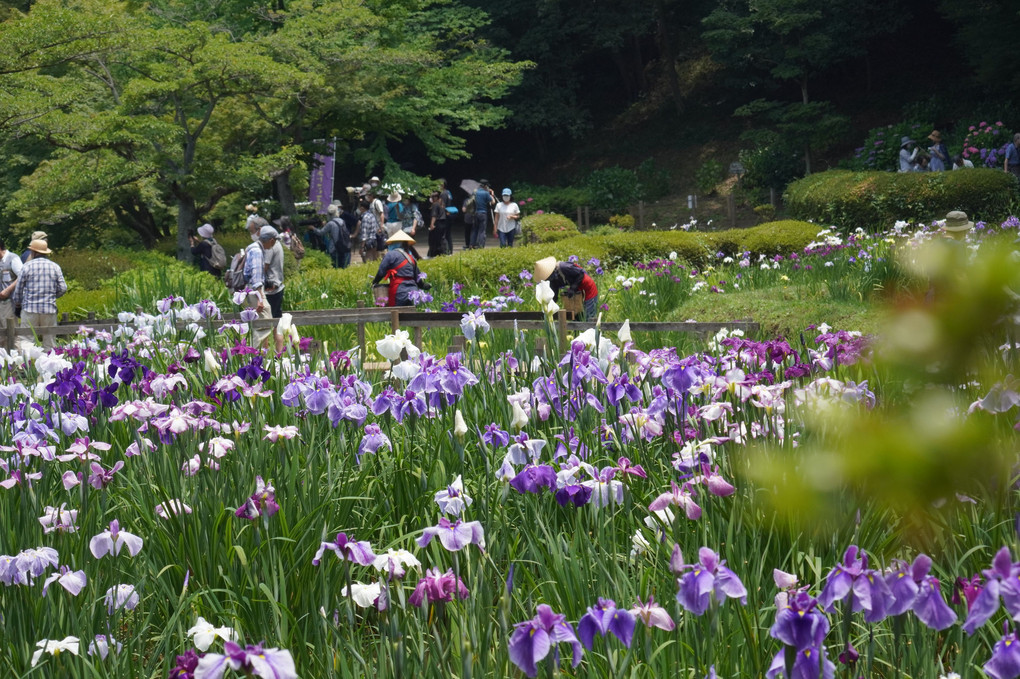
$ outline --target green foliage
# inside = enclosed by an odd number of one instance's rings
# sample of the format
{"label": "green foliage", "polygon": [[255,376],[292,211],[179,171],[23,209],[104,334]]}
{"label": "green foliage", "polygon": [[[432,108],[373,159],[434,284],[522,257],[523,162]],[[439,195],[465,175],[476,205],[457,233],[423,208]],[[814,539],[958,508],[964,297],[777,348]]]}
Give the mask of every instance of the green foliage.
{"label": "green foliage", "polygon": [[612,215],[609,219],[609,224],[616,228],[625,230],[628,229],[632,229],[635,225],[635,220],[633,216],[629,214],[623,214],[619,215]]}
{"label": "green foliage", "polygon": [[332,261],[329,255],[322,251],[310,248],[306,243],[305,255],[300,264],[300,272],[305,273],[312,271],[323,270],[332,268]]}
{"label": "green foliage", "polygon": [[1017,181],[1013,176],[1001,171],[977,169],[953,172],[911,173],[829,171],[809,176],[790,185],[784,197],[787,208],[793,216],[836,226],[844,230],[852,230],[859,227],[872,231],[888,228],[897,220],[926,221],[943,218],[948,211],[963,210],[974,220],[992,220],[1006,216],[1017,191]]}
{"label": "green foliage", "polygon": [[615,235],[621,233],[621,229],[610,224],[601,225],[595,226],[585,231],[585,236],[602,236]]}
{"label": "green foliage", "polygon": [[526,210],[527,213],[533,213],[539,210],[546,212],[554,212],[569,215],[576,214],[578,208],[590,204],[588,189],[573,186],[555,187],[526,184],[516,184],[514,190],[516,199],[520,202],[522,210]]}
{"label": "green foliage", "polygon": [[648,158],[635,169],[639,187],[639,199],[646,201],[656,201],[670,194],[670,174],[668,169],[657,167],[654,158]]}
{"label": "green foliage", "polygon": [[746,170],[740,181],[741,188],[750,194],[754,203],[761,203],[770,200],[770,188],[780,192],[794,179],[803,175],[803,164],[798,152],[790,146],[778,143],[771,145],[758,147],[751,150],[740,150],[739,159]]}
{"label": "green foliage", "polygon": [[120,273],[137,267],[141,263],[127,251],[103,250],[88,250],[60,249],[51,257],[61,268],[66,279],[75,281],[84,290],[97,290],[109,279]]}
{"label": "green foliage", "polygon": [[855,150],[854,157],[845,163],[847,169],[863,170],[899,171],[899,161],[900,139],[905,136],[917,142],[919,146],[925,146],[924,137],[932,130],[931,123],[907,121],[871,129],[860,148]]}
{"label": "green foliage", "polygon": [[[783,220],[762,224],[752,229],[746,229],[744,235],[737,242],[738,248],[754,254],[777,255],[785,255],[802,251],[818,231],[817,225],[808,222],[793,220]],[[719,238],[724,234],[733,232],[721,232]],[[804,240],[810,234],[809,241]]]}
{"label": "green foliage", "polygon": [[614,212],[624,211],[638,199],[639,193],[637,174],[633,171],[617,166],[592,171],[585,182],[591,207],[598,210],[608,210]]}
{"label": "green foliage", "polygon": [[521,222],[525,243],[546,243],[558,241],[580,234],[575,223],[567,217],[559,214],[549,213],[545,214],[535,214],[523,218]]}
{"label": "green foliage", "polygon": [[776,211],[775,206],[769,203],[758,205],[753,208],[754,213],[763,221],[770,221],[774,218]]}
{"label": "green foliage", "polygon": [[725,169],[722,163],[715,159],[708,159],[695,171],[694,180],[696,189],[699,195],[707,196],[715,192],[715,188],[725,177]]}

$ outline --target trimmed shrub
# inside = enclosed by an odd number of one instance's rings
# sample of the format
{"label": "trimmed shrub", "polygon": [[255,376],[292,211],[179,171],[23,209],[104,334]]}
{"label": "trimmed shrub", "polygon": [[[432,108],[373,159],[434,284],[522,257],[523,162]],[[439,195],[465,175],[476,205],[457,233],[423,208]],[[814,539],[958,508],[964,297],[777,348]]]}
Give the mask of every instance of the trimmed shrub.
{"label": "trimmed shrub", "polygon": [[1017,180],[1011,174],[990,169],[921,173],[856,172],[837,170],[818,173],[792,183],[784,195],[786,207],[792,216],[832,225],[845,230],[861,228],[875,232],[890,227],[897,220],[925,222],[942,218],[951,210],[963,210],[973,219],[996,220],[1007,216],[1010,204],[1017,192]]}
{"label": "trimmed shrub", "polygon": [[777,255],[786,255],[796,252],[801,252],[817,235],[819,228],[816,224],[794,220],[781,220],[763,224],[753,229],[740,230],[742,237],[738,237],[737,242],[738,249],[734,250],[728,254],[747,251],[754,254]]}
{"label": "trimmed shrub", "polygon": [[567,217],[557,214],[541,214],[528,216],[522,219],[522,227],[525,243],[548,243],[572,237],[580,234],[575,223]]}
{"label": "trimmed shrub", "polygon": [[533,214],[539,211],[566,214],[576,214],[578,208],[589,204],[589,196],[587,190],[573,186],[563,187],[554,187],[524,184],[516,184],[512,186],[515,197],[524,213]]}
{"label": "trimmed shrub", "polygon": [[615,166],[609,168],[594,170],[589,176],[586,182],[591,207],[596,210],[607,210],[617,213],[626,211],[629,206],[637,201],[639,194],[639,187],[637,175],[634,171]]}

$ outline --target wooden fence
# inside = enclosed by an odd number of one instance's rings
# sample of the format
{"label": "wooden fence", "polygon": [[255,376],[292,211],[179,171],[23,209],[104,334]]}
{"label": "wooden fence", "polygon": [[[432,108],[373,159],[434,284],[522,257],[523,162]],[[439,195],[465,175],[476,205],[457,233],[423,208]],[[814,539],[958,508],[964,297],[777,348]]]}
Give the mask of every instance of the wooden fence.
{"label": "wooden fence", "polygon": [[[415,345],[421,345],[423,328],[459,328],[464,314],[460,312],[420,312],[411,307],[387,308],[361,308],[290,311],[295,326],[309,326],[356,325],[361,356],[365,356],[366,325],[370,323],[389,323],[392,331],[402,328],[413,328]],[[85,322],[69,321],[66,313],[58,325],[34,329],[18,326],[13,320],[6,322],[4,347],[9,351],[14,348],[19,337],[63,337],[77,335],[83,328],[110,331],[123,324],[116,319],[96,319],[92,313]],[[630,322],[630,329],[635,332],[675,332],[696,333],[702,335],[713,334],[724,328],[741,330],[747,333],[758,331],[758,323],[737,321],[732,323],[661,322]],[[543,312],[485,312],[486,321],[494,329],[542,330],[547,326]],[[561,309],[552,320],[557,329],[561,351],[567,351],[567,334],[593,328],[596,323],[575,320],[572,312]],[[227,323],[239,321],[239,314],[225,314],[222,319],[200,322],[204,327],[216,329]],[[278,319],[258,319],[248,323],[254,329],[272,328],[278,324]],[[600,327],[605,332],[617,332],[623,324],[603,322]],[[463,337],[455,337],[451,349],[463,347]],[[184,328],[188,323],[179,320],[177,328]]]}

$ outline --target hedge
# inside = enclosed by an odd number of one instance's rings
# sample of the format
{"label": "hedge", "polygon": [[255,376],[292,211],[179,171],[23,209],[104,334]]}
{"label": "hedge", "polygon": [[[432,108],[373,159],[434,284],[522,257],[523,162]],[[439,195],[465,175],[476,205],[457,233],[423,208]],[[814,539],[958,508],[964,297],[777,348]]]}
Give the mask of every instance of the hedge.
{"label": "hedge", "polygon": [[580,235],[580,231],[572,220],[562,215],[553,213],[545,213],[526,216],[521,221],[524,243],[549,243]]}
{"label": "hedge", "polygon": [[991,221],[1006,217],[1018,190],[1017,178],[1000,170],[974,168],[957,171],[920,173],[862,172],[835,170],[819,173],[791,183],[784,194],[784,201],[791,215],[848,230],[860,228],[871,231],[879,231],[889,228],[898,220],[925,222],[943,218],[950,211],[963,210],[973,219]]}

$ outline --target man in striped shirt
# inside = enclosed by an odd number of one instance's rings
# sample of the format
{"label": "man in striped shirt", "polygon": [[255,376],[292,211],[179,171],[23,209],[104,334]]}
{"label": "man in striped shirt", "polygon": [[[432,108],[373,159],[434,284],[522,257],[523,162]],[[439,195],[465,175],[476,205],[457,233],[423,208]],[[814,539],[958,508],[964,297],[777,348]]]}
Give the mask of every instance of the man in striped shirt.
{"label": "man in striped shirt", "polygon": [[[57,312],[56,299],[68,291],[60,266],[47,257],[52,253],[44,240],[32,240],[29,246],[30,255],[16,283],[12,296],[15,306],[22,309],[21,319],[23,325],[34,329],[57,325]],[[29,338],[19,337],[18,345],[23,352],[34,343]],[[43,346],[47,350],[53,348],[53,335],[44,335]]]}

